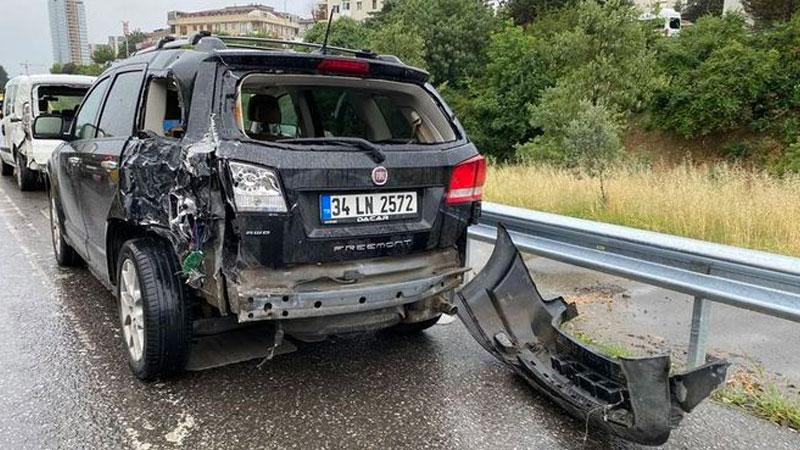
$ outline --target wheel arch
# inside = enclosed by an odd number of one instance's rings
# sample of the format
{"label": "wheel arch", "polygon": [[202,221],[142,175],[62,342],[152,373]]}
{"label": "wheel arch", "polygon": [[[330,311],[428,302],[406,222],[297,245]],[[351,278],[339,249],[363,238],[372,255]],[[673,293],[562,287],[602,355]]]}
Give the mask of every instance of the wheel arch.
{"label": "wheel arch", "polygon": [[107,221],[106,234],[106,260],[110,282],[112,286],[117,286],[117,263],[122,246],[129,240],[141,238],[150,238],[162,241],[168,245],[173,251],[171,255],[177,262],[178,258],[171,240],[168,236],[169,232],[151,227],[140,225],[124,219],[118,218],[111,218]]}

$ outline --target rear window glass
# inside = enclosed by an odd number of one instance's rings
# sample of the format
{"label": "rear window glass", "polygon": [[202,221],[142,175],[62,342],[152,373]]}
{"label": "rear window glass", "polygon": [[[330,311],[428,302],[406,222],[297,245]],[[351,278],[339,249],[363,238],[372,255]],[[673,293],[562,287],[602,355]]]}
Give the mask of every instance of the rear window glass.
{"label": "rear window glass", "polygon": [[456,137],[452,125],[431,96],[418,85],[377,80],[358,80],[342,77],[310,76],[250,75],[241,83],[237,116],[240,129],[252,139],[270,141],[298,138],[361,138],[374,143],[391,144],[433,144],[453,141]]}
{"label": "rear window glass", "polygon": [[39,86],[36,90],[36,103],[34,112],[36,116],[43,114],[62,116],[70,120],[73,118],[81,102],[88,91],[89,87],[49,86]]}

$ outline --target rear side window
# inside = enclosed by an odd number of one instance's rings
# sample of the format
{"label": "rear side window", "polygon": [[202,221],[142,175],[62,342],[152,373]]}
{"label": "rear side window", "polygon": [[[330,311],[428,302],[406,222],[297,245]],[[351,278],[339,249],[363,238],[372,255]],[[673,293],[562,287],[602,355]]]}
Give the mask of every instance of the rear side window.
{"label": "rear side window", "polygon": [[4,115],[7,116],[11,116],[13,112],[13,107],[15,100],[16,85],[10,85],[4,101],[4,110],[5,108]]}
{"label": "rear side window", "polygon": [[277,141],[295,138],[359,138],[381,144],[435,144],[454,141],[456,137],[453,125],[430,94],[418,85],[380,80],[363,80],[343,77],[292,75],[265,75],[249,75],[241,84],[237,110],[239,126],[252,140]]}
{"label": "rear side window", "polygon": [[75,136],[79,139],[90,139],[95,137],[97,128],[96,123],[97,118],[101,105],[102,100],[108,88],[109,79],[107,78],[98,83],[85,100],[82,105],[75,120]]}
{"label": "rear side window", "polygon": [[115,79],[102,113],[98,130],[97,137],[126,137],[132,134],[142,79],[142,72],[126,72],[118,75]]}

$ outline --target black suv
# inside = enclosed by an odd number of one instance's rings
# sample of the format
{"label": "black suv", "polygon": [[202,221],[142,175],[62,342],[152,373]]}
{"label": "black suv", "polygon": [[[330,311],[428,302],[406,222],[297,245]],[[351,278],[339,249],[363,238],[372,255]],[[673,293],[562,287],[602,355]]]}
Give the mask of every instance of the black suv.
{"label": "black suv", "polygon": [[[139,378],[150,379],[179,371],[186,365],[194,330],[201,323],[272,321],[277,334],[311,342],[335,334],[392,327],[414,332],[432,326],[442,313],[453,313],[452,294],[465,274],[467,227],[478,217],[486,165],[447,105],[427,81],[426,72],[403,64],[397,58],[341,49],[289,50],[299,44],[262,39],[223,38],[200,34],[186,40],[170,39],[113,66],[97,79],[78,112],[65,143],[55,151],[48,165],[52,231],[55,256],[62,266],[82,261],[118,297],[123,337],[132,370]],[[34,123],[34,133],[45,138],[59,130],[58,117],[41,117]]]}

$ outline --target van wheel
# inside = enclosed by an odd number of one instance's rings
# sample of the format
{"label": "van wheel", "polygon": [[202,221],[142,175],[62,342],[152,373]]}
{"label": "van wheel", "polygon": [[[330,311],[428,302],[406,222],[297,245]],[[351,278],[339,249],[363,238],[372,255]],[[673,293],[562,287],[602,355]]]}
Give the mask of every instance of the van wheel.
{"label": "van wheel", "polygon": [[164,242],[149,238],[127,241],[120,252],[117,269],[117,293],[122,331],[122,338],[131,370],[138,378],[148,381],[176,374],[184,370],[190,352],[192,323],[183,285],[177,275],[178,268],[171,248]]}
{"label": "van wheel", "polygon": [[391,328],[391,331],[398,334],[406,335],[410,335],[419,333],[423,331],[436,325],[441,317],[441,314],[430,319],[418,322],[412,323],[402,323],[398,324]]}
{"label": "van wheel", "polygon": [[37,188],[37,173],[28,169],[26,163],[26,158],[17,152],[16,159],[16,164],[17,166],[15,171],[16,175],[17,185],[21,191],[30,191]]}
{"label": "van wheel", "polygon": [[59,266],[66,267],[79,265],[80,257],[74,249],[64,241],[63,230],[58,209],[57,210],[55,195],[51,194],[50,209],[50,219],[52,243],[56,260]]}
{"label": "van wheel", "polygon": [[12,175],[14,171],[14,167],[13,166],[8,164],[3,161],[0,161],[0,175],[4,176],[8,176]]}

